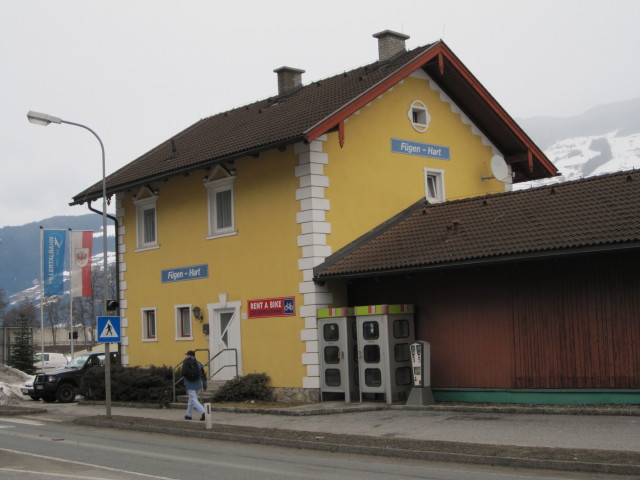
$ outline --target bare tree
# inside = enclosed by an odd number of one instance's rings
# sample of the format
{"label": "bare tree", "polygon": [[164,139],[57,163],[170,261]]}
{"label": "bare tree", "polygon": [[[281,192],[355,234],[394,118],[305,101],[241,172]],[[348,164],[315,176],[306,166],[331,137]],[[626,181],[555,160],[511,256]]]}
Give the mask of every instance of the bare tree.
{"label": "bare tree", "polygon": [[[93,304],[93,297],[77,297],[73,299],[73,304],[74,328],[80,327],[82,331],[82,342],[86,345],[93,345],[95,340],[93,334],[92,324],[95,323]],[[78,341],[81,340],[79,335]]]}
{"label": "bare tree", "polygon": [[18,319],[22,316],[26,317],[27,325],[30,326],[34,326],[38,323],[37,321],[38,315],[37,308],[29,298],[25,297],[19,301],[17,305],[11,309],[7,311],[4,317],[4,326],[18,326],[19,322]]}
{"label": "bare tree", "polygon": [[63,311],[64,303],[61,296],[53,296],[45,298],[43,306],[44,320],[44,324],[51,330],[52,338],[52,342],[54,346],[57,344],[57,332],[60,325],[66,323]]}
{"label": "bare tree", "polygon": [[4,318],[4,312],[8,304],[9,303],[5,300],[6,294],[4,290],[0,289],[0,319]]}

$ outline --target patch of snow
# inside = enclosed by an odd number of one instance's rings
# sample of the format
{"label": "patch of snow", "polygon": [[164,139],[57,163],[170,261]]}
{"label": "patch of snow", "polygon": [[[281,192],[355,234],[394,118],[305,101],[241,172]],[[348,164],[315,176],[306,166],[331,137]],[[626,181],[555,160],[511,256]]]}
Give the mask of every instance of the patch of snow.
{"label": "patch of snow", "polygon": [[614,134],[607,134],[607,139],[610,144],[613,158],[606,164],[595,170],[594,174],[601,174],[634,169],[640,169],[640,133],[633,134],[628,136],[619,137]]}
{"label": "patch of snow", "polygon": [[[513,186],[513,190],[518,190],[584,178],[591,176],[635,169],[640,169],[640,133],[636,133],[626,136],[618,136],[617,130],[603,135],[567,138],[556,142],[544,151],[545,155],[554,163],[561,175],[556,177],[517,184]],[[592,149],[594,140],[606,139],[611,149],[612,158],[608,161],[587,174],[585,172],[585,167],[590,159],[599,156],[601,152]]]}
{"label": "patch of snow", "polygon": [[14,405],[19,404],[30,398],[22,394],[21,387],[23,387],[25,383],[33,382],[34,377],[14,368],[0,364],[0,405]]}

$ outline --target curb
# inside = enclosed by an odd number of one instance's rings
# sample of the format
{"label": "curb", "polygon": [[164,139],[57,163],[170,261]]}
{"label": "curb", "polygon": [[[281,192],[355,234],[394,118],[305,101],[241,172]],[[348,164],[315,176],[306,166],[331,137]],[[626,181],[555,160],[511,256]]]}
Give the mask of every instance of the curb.
{"label": "curb", "polygon": [[[324,415],[389,410],[424,411],[444,411],[455,412],[509,414],[573,415],[608,416],[640,416],[640,409],[635,406],[603,407],[578,405],[574,406],[512,405],[436,404],[431,405],[417,406],[378,404],[366,404],[346,405],[342,407],[322,407],[320,402],[319,407],[312,406],[301,408],[295,407],[273,408],[232,407],[214,406],[210,410],[220,412],[263,414],[293,416],[301,416]],[[156,405],[136,402],[111,402],[112,406],[135,408],[161,408]],[[79,400],[78,405],[104,405],[105,401]],[[178,409],[186,409],[187,404],[179,403],[171,403],[165,408]]]}
{"label": "curb", "polygon": [[[214,425],[214,430],[205,430],[203,425],[194,425],[179,421],[142,419],[135,417],[83,417],[74,419],[73,424],[139,431],[235,442],[354,454],[471,464],[556,470],[615,474],[640,476],[640,454],[633,452],[567,449],[542,447],[520,447],[437,441],[419,441],[352,435],[304,432],[276,429],[267,430],[270,435],[265,435],[265,430],[253,427],[236,427],[228,425]],[[599,462],[592,459],[599,457],[604,460]]]}
{"label": "curb", "polygon": [[[353,413],[384,410],[388,410],[389,406],[385,404],[379,405],[359,405],[340,407],[327,407],[315,408],[315,407],[295,410],[295,407],[275,408],[230,407],[211,406],[211,411],[216,412],[241,413],[261,414],[291,416],[301,416],[324,415],[347,413]],[[111,407],[162,409],[156,405],[134,402],[111,402]],[[88,406],[101,406],[105,405],[105,401],[80,400],[77,404]],[[186,409],[187,403],[171,403],[165,408],[174,409]]]}
{"label": "curb", "polygon": [[34,414],[45,413],[48,411],[43,408],[26,407],[20,406],[16,406],[2,405],[0,408],[0,416],[18,416],[26,414]]}
{"label": "curb", "polygon": [[613,408],[590,406],[547,406],[543,405],[537,406],[516,406],[508,405],[504,406],[498,405],[485,406],[467,405],[456,405],[438,404],[436,405],[415,406],[395,405],[390,405],[389,408],[393,410],[466,412],[473,413],[528,414],[561,415],[604,416],[640,416],[640,409],[632,407],[623,407]]}

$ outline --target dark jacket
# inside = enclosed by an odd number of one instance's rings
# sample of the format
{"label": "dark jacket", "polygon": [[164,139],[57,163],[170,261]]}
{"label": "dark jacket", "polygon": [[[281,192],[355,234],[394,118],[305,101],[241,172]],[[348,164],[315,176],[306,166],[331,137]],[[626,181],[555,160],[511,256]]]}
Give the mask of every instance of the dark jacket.
{"label": "dark jacket", "polygon": [[203,388],[207,388],[207,381],[206,376],[204,372],[204,368],[202,364],[196,360],[200,373],[199,379],[193,380],[189,380],[183,377],[184,384],[187,390],[199,390]]}

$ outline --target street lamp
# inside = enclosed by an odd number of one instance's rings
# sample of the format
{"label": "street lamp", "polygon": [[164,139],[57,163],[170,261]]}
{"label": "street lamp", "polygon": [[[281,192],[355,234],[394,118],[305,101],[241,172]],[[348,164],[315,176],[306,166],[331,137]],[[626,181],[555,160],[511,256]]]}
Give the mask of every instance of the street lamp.
{"label": "street lamp", "polygon": [[[103,305],[106,305],[108,298],[107,285],[108,287],[108,267],[107,236],[107,212],[106,179],[105,156],[104,146],[102,141],[95,131],[87,126],[42,113],[30,111],[26,114],[29,122],[42,126],[46,126],[51,123],[62,124],[68,124],[86,129],[94,135],[100,144],[102,155],[102,195],[103,241],[103,288],[104,300]],[[111,393],[110,370],[110,345],[107,341],[105,344],[105,376],[106,416],[111,417]]]}

